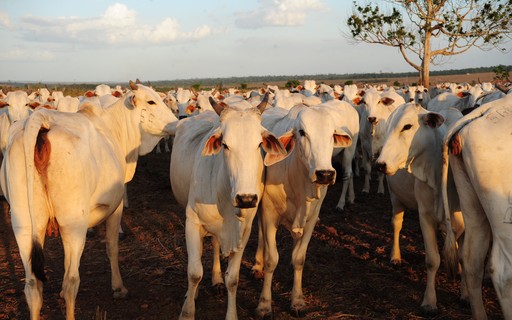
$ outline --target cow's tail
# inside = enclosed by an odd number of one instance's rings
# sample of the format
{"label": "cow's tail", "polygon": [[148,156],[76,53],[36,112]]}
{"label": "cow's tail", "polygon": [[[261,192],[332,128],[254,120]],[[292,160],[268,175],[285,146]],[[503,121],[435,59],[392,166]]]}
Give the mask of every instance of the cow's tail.
{"label": "cow's tail", "polygon": [[[36,171],[40,178],[44,189],[46,189],[47,183],[47,168],[50,156],[51,146],[47,136],[50,127],[46,110],[42,110],[35,113],[27,119],[24,129],[23,140],[25,156],[27,185],[28,208],[31,220],[32,230],[32,246],[30,262],[34,275],[41,281],[46,281],[44,270],[44,254],[41,241],[36,231],[47,226],[38,226],[37,223],[42,219],[38,219],[35,204],[35,189],[39,187],[36,186],[35,179]],[[46,195],[46,190],[42,193]]]}
{"label": "cow's tail", "polygon": [[454,279],[458,271],[458,255],[455,236],[452,226],[451,217],[451,213],[449,205],[448,190],[448,176],[449,164],[448,145],[444,142],[442,154],[443,159],[442,172],[442,195],[444,210],[444,219],[446,230],[446,237],[443,250],[443,254],[445,262],[447,274],[450,279]]}

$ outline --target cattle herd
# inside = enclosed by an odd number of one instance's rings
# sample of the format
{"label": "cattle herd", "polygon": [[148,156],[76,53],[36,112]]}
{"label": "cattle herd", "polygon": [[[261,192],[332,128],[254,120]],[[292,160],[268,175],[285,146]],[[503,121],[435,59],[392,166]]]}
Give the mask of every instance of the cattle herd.
{"label": "cattle herd", "polygon": [[[236,89],[195,91],[181,88],[167,92],[157,92],[150,86],[130,81],[128,87],[100,85],[78,97],[64,96],[62,92],[41,88],[29,93],[24,90],[0,91],[0,145],[2,156],[0,175],[1,190],[10,207],[11,223],[25,272],[24,291],[31,319],[40,319],[43,302],[43,285],[46,279],[43,247],[46,237],[60,236],[64,249],[64,272],[60,296],[65,299],[66,319],[75,319],[75,305],[81,277],[79,268],[88,230],[105,221],[107,253],[111,269],[111,285],[114,298],[125,298],[128,293],[120,271],[119,246],[123,208],[128,206],[127,184],[135,175],[138,158],[153,151],[162,152],[159,142],[165,138],[164,152],[170,152],[169,178],[174,198],[184,210],[187,257],[187,287],[179,319],[200,319],[195,306],[203,274],[202,257],[205,237],[210,241],[213,249],[212,285],[227,290],[226,319],[237,319],[237,291],[242,257],[253,227],[257,228],[258,238],[252,273],[264,281],[255,313],[258,318],[272,318],[273,275],[279,260],[276,233],[282,225],[293,241],[291,258],[293,279],[289,300],[291,313],[300,316],[307,307],[302,285],[306,255],[329,185],[341,184],[336,210],[341,211],[355,202],[356,193],[389,193],[392,209],[393,243],[389,262],[398,266],[402,261],[399,239],[405,210],[418,212],[425,251],[426,283],[420,308],[427,315],[437,315],[436,274],[443,259],[452,275],[461,274],[460,299],[469,302],[473,319],[487,319],[482,296],[482,282],[486,272],[490,275],[505,319],[512,319],[512,111],[512,90],[509,85],[497,83],[447,83],[430,88],[421,86],[389,87],[385,85],[331,86],[308,80],[296,88],[285,89],[273,86],[242,92]],[[362,176],[362,190],[354,190],[354,176]],[[376,190],[370,190],[373,168],[378,179]],[[226,271],[221,268],[221,257],[227,259]],[[438,243],[444,243],[442,255]]]}

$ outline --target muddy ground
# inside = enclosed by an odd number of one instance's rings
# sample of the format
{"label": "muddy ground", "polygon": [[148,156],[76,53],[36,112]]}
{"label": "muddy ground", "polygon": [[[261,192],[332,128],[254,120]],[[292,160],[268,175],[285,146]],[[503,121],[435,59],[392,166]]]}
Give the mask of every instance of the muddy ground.
{"label": "muddy ground", "polygon": [[[304,292],[307,304],[305,319],[424,319],[419,309],[425,286],[424,249],[417,214],[406,213],[401,240],[403,264],[398,267],[391,266],[389,262],[392,234],[389,196],[375,195],[375,184],[369,196],[357,195],[356,203],[342,213],[334,210],[340,191],[340,183],[330,187],[308,250],[303,281]],[[126,300],[113,300],[110,287],[110,269],[103,238],[104,226],[97,227],[97,235],[87,240],[80,267],[81,281],[76,308],[77,319],[95,319],[97,310],[109,319],[178,319],[187,286],[186,273],[187,258],[184,231],[184,211],[173,199],[169,179],[169,154],[152,154],[140,158],[136,174],[128,189],[130,204],[123,217],[123,226],[128,235],[120,244],[120,263],[125,285],[131,293]],[[4,210],[0,220],[0,319],[29,319],[28,308],[23,294],[24,273],[17,246],[13,236],[6,201],[1,201]],[[44,289],[43,319],[64,319],[65,303],[59,296],[63,273],[63,251],[60,238],[48,238],[45,246],[47,282]],[[289,312],[293,273],[290,262],[292,240],[287,231],[281,229],[278,233],[279,264],[274,275],[273,290],[273,319],[293,319]],[[263,281],[252,278],[251,271],[257,241],[256,224],[242,262],[237,299],[239,319],[253,319]],[[228,298],[225,292],[218,292],[211,287],[211,243],[206,240],[203,261],[205,273],[196,303],[196,319],[224,319]],[[432,319],[470,319],[470,309],[458,301],[459,282],[448,282],[442,265],[437,278],[437,289],[439,314]],[[483,293],[486,308],[490,319],[501,319],[502,315],[490,279],[485,279]],[[361,189],[361,178],[355,178],[356,191]]]}

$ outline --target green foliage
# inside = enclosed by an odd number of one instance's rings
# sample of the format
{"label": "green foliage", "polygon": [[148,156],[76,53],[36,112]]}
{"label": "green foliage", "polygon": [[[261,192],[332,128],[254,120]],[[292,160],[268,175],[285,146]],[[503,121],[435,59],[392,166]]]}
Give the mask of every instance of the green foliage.
{"label": "green foliage", "polygon": [[247,90],[248,87],[246,83],[241,83],[240,85],[240,89],[243,90]]}
{"label": "green foliage", "polygon": [[200,83],[196,83],[191,86],[196,92],[199,92],[201,87],[201,84]]}
{"label": "green foliage", "polygon": [[498,65],[500,66],[497,66],[492,70],[495,74],[494,79],[501,81],[510,81],[509,79],[510,65],[508,68],[502,65]]}
{"label": "green foliage", "polygon": [[402,84],[398,81],[394,81],[393,84],[393,86],[400,87],[401,85]]}
{"label": "green foliage", "polygon": [[300,84],[299,80],[293,79],[295,80],[288,80],[285,85],[286,88],[293,88],[299,86]]}
{"label": "green foliage", "polygon": [[352,80],[348,80],[343,84],[346,85],[350,85],[354,84],[354,81]]}

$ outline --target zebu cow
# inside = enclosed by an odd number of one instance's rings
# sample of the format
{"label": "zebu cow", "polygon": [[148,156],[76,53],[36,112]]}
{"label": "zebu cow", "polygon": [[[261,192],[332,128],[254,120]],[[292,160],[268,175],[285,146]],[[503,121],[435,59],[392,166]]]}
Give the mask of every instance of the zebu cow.
{"label": "zebu cow", "polygon": [[129,82],[133,91],[106,109],[85,108],[76,113],[65,113],[42,109],[35,112],[24,122],[18,120],[11,129],[3,167],[0,173],[1,186],[10,205],[13,229],[25,270],[25,294],[32,319],[39,319],[42,302],[43,282],[45,278],[43,262],[43,248],[45,232],[56,235],[60,232],[64,246],[64,261],[65,271],[61,294],[66,303],[66,319],[74,319],[74,307],[80,281],[79,264],[85,242],[87,228],[106,220],[107,234],[106,238],[107,252],[111,265],[113,294],[115,298],[125,297],[127,293],[120,274],[118,263],[118,229],[122,213],[124,186],[134,175],[138,156],[150,152],[161,137],[172,133],[175,127],[176,118],[152,89]]}
{"label": "zebu cow", "polygon": [[[267,167],[264,192],[262,197],[259,218],[260,235],[253,272],[259,273],[264,272],[264,282],[256,312],[260,316],[265,316],[271,313],[271,305],[272,301],[271,290],[273,274],[279,259],[276,241],[276,233],[279,225],[284,225],[294,237],[294,247],[292,255],[292,263],[294,267],[294,283],[291,295],[291,309],[299,313],[305,305],[302,289],[302,274],[308,245],[329,185],[336,181],[336,172],[332,166],[331,159],[334,148],[345,148],[351,145],[353,139],[357,139],[357,133],[350,132],[346,127],[336,126],[333,115],[340,112],[336,107],[322,106],[309,107],[299,104],[288,111],[276,108],[270,109],[263,113],[263,125],[277,134],[281,134],[292,131],[296,145],[290,156],[283,161]],[[353,110],[351,106],[343,102],[349,108]]]}
{"label": "zebu cow", "polygon": [[[370,193],[370,181],[372,169],[372,164],[374,157],[378,156],[382,148],[386,127],[386,121],[390,114],[394,110],[400,105],[405,103],[404,98],[394,91],[385,91],[380,93],[373,89],[367,91],[363,97],[363,103],[361,108],[360,129],[359,137],[362,149],[362,165],[364,169],[364,182],[362,190],[363,193]],[[384,194],[384,174],[379,172],[378,177],[378,184],[377,193]]]}
{"label": "zebu cow", "polygon": [[[458,121],[450,127],[444,139],[443,154],[444,163],[443,172],[443,190],[446,189],[446,174],[449,165],[452,170],[459,197],[465,224],[465,236],[462,254],[462,259],[473,319],[487,319],[482,297],[482,280],[484,272],[484,264],[491,240],[492,246],[489,263],[489,269],[505,319],[512,319],[512,153],[512,95],[508,95],[503,98],[483,105]],[[454,246],[452,233],[448,233],[446,250],[448,254]],[[448,206],[446,192],[443,192],[446,207]],[[451,260],[452,267],[457,261]],[[448,157],[448,147],[451,153]],[[449,254],[446,258],[454,257]]]}
{"label": "zebu cow", "polygon": [[[215,111],[207,111],[190,118],[181,120],[177,128],[170,163],[170,179],[174,196],[179,204],[186,208],[186,240],[188,256],[188,288],[180,319],[193,319],[195,315],[195,301],[198,287],[203,275],[201,260],[203,238],[208,235],[213,236],[214,251],[220,246],[223,256],[230,256],[225,276],[225,281],[228,291],[228,302],[226,319],[237,319],[236,304],[236,295],[241,259],[250,234],[252,224],[263,190],[263,175],[264,165],[270,165],[283,159],[287,153],[281,142],[261,125],[261,113],[267,102],[265,98],[256,109],[246,102],[248,106],[244,108],[223,105],[209,99]],[[222,284],[218,259],[214,268],[214,284]],[[283,141],[293,142],[290,133],[282,135]],[[264,161],[260,149],[260,145],[267,152]]]}
{"label": "zebu cow", "polygon": [[[435,289],[435,276],[440,263],[440,257],[437,242],[437,230],[439,226],[443,227],[445,221],[441,195],[442,141],[446,128],[443,124],[445,119],[441,114],[429,112],[416,103],[407,103],[394,110],[388,118],[386,136],[382,151],[376,162],[377,168],[391,177],[401,169],[407,169],[414,178],[407,177],[399,181],[387,179],[391,188],[393,183],[397,183],[398,187],[394,188],[395,197],[401,200],[402,205],[418,210],[426,254],[427,283],[421,307],[428,314],[437,312],[437,301]],[[462,233],[463,221],[457,204],[454,200],[449,212],[455,216],[453,221],[458,236]],[[449,193],[452,198],[457,199],[455,191]]]}

